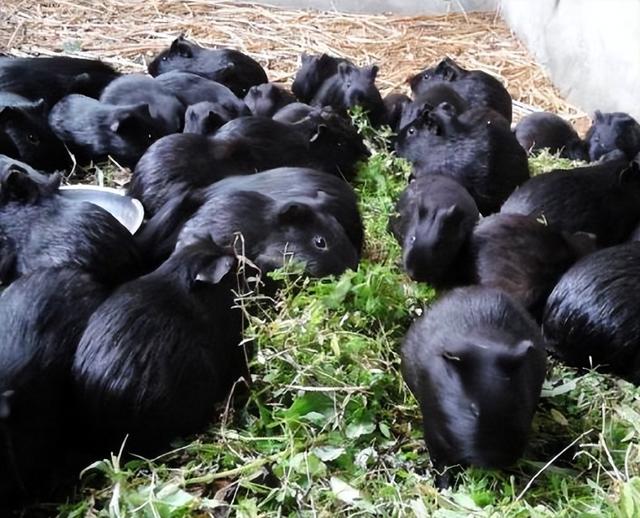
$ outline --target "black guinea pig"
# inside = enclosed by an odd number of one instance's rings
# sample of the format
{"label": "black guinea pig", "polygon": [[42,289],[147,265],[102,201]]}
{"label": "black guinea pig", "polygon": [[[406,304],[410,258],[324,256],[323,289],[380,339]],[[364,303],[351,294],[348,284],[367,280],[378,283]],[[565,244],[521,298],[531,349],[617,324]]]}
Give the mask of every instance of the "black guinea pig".
{"label": "black guinea pig", "polygon": [[238,253],[245,256],[265,272],[282,267],[292,260],[302,264],[306,273],[315,277],[341,274],[347,269],[357,269],[358,256],[344,229],[332,215],[316,209],[310,204],[298,201],[280,203],[260,192],[240,191],[228,194],[224,199],[208,199],[184,226],[178,238],[177,249],[187,246],[205,232],[218,242],[235,247]]}
{"label": "black guinea pig", "polygon": [[356,194],[350,185],[337,177],[320,171],[306,168],[283,167],[251,175],[230,177],[215,183],[204,192],[205,199],[223,198],[227,195],[239,191],[252,191],[262,193],[281,203],[299,200],[303,200],[315,208],[328,213],[335,217],[345,230],[353,246],[359,255],[362,250],[364,239],[364,231],[358,207]]}
{"label": "black guinea pig", "polygon": [[511,131],[509,125],[503,117],[494,111],[483,108],[472,108],[457,116],[454,108],[446,102],[433,109],[424,111],[421,116],[401,131],[395,145],[397,153],[412,163],[414,177],[426,174],[441,174],[453,177],[467,189],[476,202],[479,210],[484,215],[498,211],[501,205],[514,190],[529,178],[528,162],[526,154]]}
{"label": "black guinea pig", "polygon": [[132,168],[152,143],[162,136],[162,129],[150,115],[149,106],[145,103],[126,106],[110,105],[85,96],[74,94],[64,98],[53,107],[49,115],[49,123],[53,131],[69,148],[79,162],[100,161],[110,156],[122,165]]}
{"label": "black guinea pig", "polygon": [[24,58],[0,57],[0,91],[13,93],[23,96],[32,101],[44,100],[49,109],[63,97],[72,93],[77,93],[98,99],[105,86],[121,75],[110,66],[102,62],[94,60],[57,56],[55,57],[34,57]]}
{"label": "black guinea pig", "polygon": [[546,112],[536,112],[526,116],[518,122],[514,129],[515,136],[522,147],[529,153],[546,148],[552,153],[560,153],[561,157],[573,160],[589,161],[587,147],[570,123],[555,114]]}
{"label": "black guinea pig", "polygon": [[452,107],[454,112],[458,115],[467,110],[469,107],[468,103],[452,88],[448,84],[435,82],[427,86],[408,104],[404,108],[398,126],[399,131],[414,121],[426,111],[433,109],[443,103],[447,103]]}
{"label": "black guinea pig", "polygon": [[619,112],[609,113],[602,113],[596,109],[594,120],[590,128],[585,136],[585,141],[588,147],[589,156],[592,161],[596,161],[617,150],[623,152],[628,160],[632,160],[640,151],[640,124],[632,117],[628,114]]}
{"label": "black guinea pig", "polygon": [[103,91],[100,97],[100,101],[106,104],[130,106],[132,105],[147,104],[151,116],[156,122],[163,135],[182,131],[186,106],[168,89],[164,88],[162,84],[151,77],[143,74],[129,74],[120,77],[110,83]]}
{"label": "black guinea pig", "polygon": [[296,98],[285,89],[272,83],[266,83],[251,87],[244,98],[245,103],[253,115],[258,116],[272,117],[278,111],[285,106],[296,102]]}
{"label": "black guinea pig", "polygon": [[71,159],[64,145],[52,131],[48,122],[48,114],[44,100],[32,101],[15,94],[0,92],[0,154],[25,162],[37,169],[51,172],[65,169],[72,164]]}
{"label": "black guinea pig", "polygon": [[296,74],[292,84],[292,92],[298,100],[304,103],[310,103],[324,82],[338,72],[338,65],[345,63],[352,66],[356,66],[351,61],[341,58],[337,58],[326,54],[314,55],[309,55],[304,52],[301,56],[301,64]]}
{"label": "black guinea pig", "polygon": [[543,333],[551,350],[569,365],[588,368],[596,367],[621,376],[640,385],[640,284],[640,243],[634,242],[603,249],[583,258],[564,274],[548,298],[543,319]]}
{"label": "black guinea pig", "polygon": [[500,81],[491,75],[480,70],[466,70],[461,67],[452,59],[447,57],[434,67],[426,69],[412,77],[409,82],[415,97],[417,97],[434,83],[445,83],[453,89],[472,107],[482,107],[489,108],[501,114],[510,124],[512,119],[512,98]]}
{"label": "black guinea pig", "polygon": [[240,344],[242,337],[242,314],[234,305],[233,289],[237,289],[235,257],[208,240],[200,240],[190,246],[178,250],[155,271],[121,286],[93,313],[82,336],[73,361],[72,374],[80,410],[89,428],[94,446],[106,448],[96,454],[103,455],[111,448],[117,448],[128,433],[127,450],[139,453],[155,453],[176,437],[196,432],[215,419],[216,404],[225,399],[237,379],[243,377],[249,380],[244,349]]}
{"label": "black guinea pig", "polygon": [[65,198],[58,189],[61,178],[56,174],[45,177],[25,164],[0,155],[0,233],[4,238],[1,252],[4,257],[0,261],[5,271],[0,273],[0,281],[5,284],[12,281],[16,277],[41,268],[71,265],[92,273],[99,281],[113,285],[136,276],[143,267],[139,249],[132,236],[113,216],[97,205]]}
{"label": "black guinea pig", "polygon": [[183,133],[192,133],[202,135],[212,135],[221,127],[228,122],[237,116],[225,108],[222,104],[215,102],[204,101],[189,106],[185,113],[185,123]]}
{"label": "black guinea pig", "polygon": [[620,243],[626,240],[640,219],[640,165],[635,161],[630,163],[625,159],[568,170],[557,170],[535,176],[522,185],[507,199],[501,209],[502,213],[524,214],[543,219],[551,227],[571,233],[586,232],[596,235],[598,247],[609,246]]}
{"label": "black guinea pig", "polygon": [[[70,460],[78,445],[73,441],[76,420],[70,387],[70,370],[76,348],[90,315],[108,295],[106,289],[96,283],[90,275],[74,268],[42,268],[16,281],[0,294],[0,417],[0,510],[28,502],[38,498],[50,498],[55,490],[60,490],[61,480],[70,474],[63,469],[70,467]],[[77,480],[77,473],[69,479]]]}
{"label": "black guinea pig", "polygon": [[222,106],[234,116],[230,118],[233,118],[246,115],[252,115],[243,100],[239,98],[226,86],[220,83],[192,73],[174,70],[160,75],[153,79],[163,86],[162,87],[170,92],[183,102],[184,106],[190,106],[202,102],[208,102],[217,103]]}
{"label": "black guinea pig", "polygon": [[571,234],[556,230],[530,216],[498,213],[480,220],[469,238],[468,251],[472,272],[470,278],[471,282],[503,290],[511,295],[536,317],[541,317],[547,297],[562,275],[575,262],[583,256],[596,250],[594,235],[581,232]]}
{"label": "black guinea pig", "polygon": [[406,105],[412,102],[410,97],[404,94],[394,92],[387,95],[383,98],[383,103],[385,107],[387,124],[396,134],[398,131],[401,118]]}
{"label": "black guinea pig", "polygon": [[257,61],[239,51],[231,49],[208,49],[191,42],[180,36],[172,42],[169,48],[161,52],[148,66],[149,75],[157,76],[173,70],[193,73],[214,80],[228,87],[240,98],[244,97],[252,86],[268,82],[267,76],[264,70]]}
{"label": "black guinea pig", "polygon": [[464,281],[456,263],[479,217],[477,205],[464,187],[450,177],[439,175],[426,175],[413,180],[403,192],[396,205],[398,215],[390,218],[389,227],[402,247],[404,269],[413,280],[429,283],[439,287],[457,284]]}
{"label": "black guinea pig", "polygon": [[152,214],[171,197],[182,191],[204,187],[227,176],[251,174],[263,170],[287,166],[313,167],[346,178],[352,178],[356,171],[355,163],[369,155],[360,136],[352,125],[338,116],[321,110],[296,124],[286,124],[264,117],[241,117],[228,122],[209,137],[192,134],[170,135],[161,139],[149,148],[136,167],[130,183],[129,193],[140,200],[148,213]]}
{"label": "black guinea pig", "polygon": [[378,72],[378,66],[360,67],[346,63],[340,63],[337,68],[337,72],[322,83],[310,103],[314,106],[330,106],[339,113],[345,115],[350,108],[360,106],[367,114],[373,126],[379,126],[386,123],[386,109],[380,93],[375,84],[375,80]]}
{"label": "black guinea pig", "polygon": [[[436,470],[455,465],[473,465],[485,468],[503,468],[511,465],[524,453],[545,374],[546,358],[543,340],[538,326],[522,307],[502,291],[485,287],[457,288],[436,301],[410,328],[404,340],[401,352],[403,377],[420,404],[425,442]],[[439,479],[439,486],[449,485],[447,480]]]}

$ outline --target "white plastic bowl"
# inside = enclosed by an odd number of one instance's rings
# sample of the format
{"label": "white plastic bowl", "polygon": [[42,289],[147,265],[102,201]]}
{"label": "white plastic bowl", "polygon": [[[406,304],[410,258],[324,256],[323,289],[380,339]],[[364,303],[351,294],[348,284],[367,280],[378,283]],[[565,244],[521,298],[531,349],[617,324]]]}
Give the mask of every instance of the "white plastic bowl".
{"label": "white plastic bowl", "polygon": [[122,191],[117,189],[90,185],[73,185],[60,187],[60,191],[63,196],[71,200],[80,201],[86,201],[92,203],[101,207],[110,213],[125,227],[133,234],[140,228],[144,218],[144,210],[142,205],[139,200],[128,196]]}

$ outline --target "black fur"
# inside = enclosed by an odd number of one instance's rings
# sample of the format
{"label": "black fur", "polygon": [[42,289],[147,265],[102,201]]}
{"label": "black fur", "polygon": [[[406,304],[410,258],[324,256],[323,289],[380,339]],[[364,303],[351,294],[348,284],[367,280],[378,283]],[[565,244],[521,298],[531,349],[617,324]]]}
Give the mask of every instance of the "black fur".
{"label": "black fur", "polygon": [[226,398],[234,382],[241,376],[248,378],[244,348],[239,346],[242,328],[240,311],[234,308],[235,258],[208,240],[201,241],[177,251],[155,271],[120,287],[101,305],[91,318],[77,348],[72,371],[79,402],[95,444],[117,449],[128,433],[127,450],[147,454],[156,452],[177,436],[195,433],[215,419],[215,405]]}
{"label": "black fur", "polygon": [[184,114],[186,107],[169,89],[164,88],[162,84],[151,77],[143,74],[129,74],[116,79],[105,88],[100,97],[100,101],[106,104],[131,106],[129,105],[145,104],[149,105],[149,113],[156,122],[163,135],[182,131],[184,123]]}
{"label": "black fur", "polygon": [[594,120],[585,137],[585,141],[588,147],[589,156],[592,161],[599,160],[609,153],[619,150],[624,153],[627,159],[632,160],[640,151],[640,124],[632,117],[628,114],[619,112],[611,113],[602,113],[596,110]]}
{"label": "black fur", "polygon": [[308,117],[297,124],[287,124],[263,117],[243,117],[235,119],[226,124],[210,137],[192,134],[172,135],[165,137],[150,147],[140,161],[134,172],[129,189],[131,195],[141,200],[147,212],[152,215],[162,204],[179,192],[207,186],[226,176],[252,173],[281,166],[305,166],[318,168],[330,173],[351,178],[355,172],[355,163],[369,154],[354,127],[336,115],[323,111],[312,117]]}
{"label": "black fur", "polygon": [[400,128],[399,126],[403,111],[408,104],[412,102],[411,98],[404,94],[396,93],[391,93],[383,98],[386,114],[386,119],[387,123],[392,130],[397,133]]}
{"label": "black fur", "polygon": [[326,54],[316,55],[310,55],[303,53],[301,56],[301,65],[297,72],[292,85],[292,91],[299,101],[306,103],[310,103],[324,82],[338,72],[338,64],[344,63],[355,66],[352,62],[342,58],[337,58]]}
{"label": "black fur", "polygon": [[426,86],[415,98],[412,102],[405,106],[398,126],[398,132],[413,122],[426,111],[431,110],[445,102],[449,104],[458,116],[469,108],[468,104],[449,84],[436,82]]}
{"label": "black fur", "polygon": [[543,332],[550,348],[570,365],[589,368],[597,366],[603,370],[620,375],[636,384],[640,384],[640,289],[640,243],[635,242],[607,248],[587,256],[573,266],[561,279],[549,297],[545,310],[543,325]]}
{"label": "black fur", "polygon": [[409,80],[413,94],[417,97],[434,83],[444,83],[450,86],[472,107],[483,107],[492,109],[502,115],[510,123],[512,119],[512,99],[508,92],[499,80],[487,73],[480,70],[466,70],[461,67],[451,58],[445,58],[436,66],[425,70],[417,74]]}
{"label": "black fur", "polygon": [[472,282],[489,287],[501,289],[514,297],[536,317],[541,317],[547,297],[562,275],[572,264],[583,256],[595,250],[595,236],[584,233],[570,234],[558,231],[536,220],[532,217],[518,214],[506,214],[498,213],[482,219],[473,230],[468,247],[473,271],[471,277]]}
{"label": "black fur", "polygon": [[296,98],[289,92],[283,88],[272,83],[265,83],[250,88],[243,100],[253,115],[260,116],[271,117],[282,108],[287,105],[296,102]]}
{"label": "black fur", "polygon": [[[362,226],[353,191],[349,185],[337,178],[314,170],[295,168],[283,168],[248,176],[227,178],[211,186],[206,193],[206,201],[193,218],[187,222],[180,233],[178,247],[189,243],[205,231],[217,242],[244,248],[244,254],[266,271],[281,266],[290,254],[306,264],[306,271],[314,277],[341,273],[348,268],[356,269],[363,238]],[[244,242],[234,242],[237,231],[244,235]]]}
{"label": "black fur", "polygon": [[560,153],[560,157],[576,160],[589,161],[587,147],[570,123],[555,114],[546,112],[537,112],[528,115],[519,121],[514,130],[515,136],[522,147],[529,153],[546,148],[552,153]]}
{"label": "black fur", "polygon": [[527,155],[515,138],[504,118],[494,111],[482,108],[472,108],[458,116],[451,105],[444,103],[434,109],[423,112],[421,116],[402,130],[395,145],[398,155],[406,158],[412,163],[415,177],[427,174],[441,174],[451,176],[462,184],[474,198],[481,213],[485,215],[499,210],[500,206],[515,189],[529,178]]}
{"label": "black fur", "polygon": [[149,108],[146,103],[127,106],[120,106],[105,104],[91,98],[74,94],[64,98],[54,106],[49,115],[49,122],[54,133],[65,143],[80,162],[97,161],[105,160],[109,155],[122,165],[133,168],[150,145],[162,135],[162,130],[150,115]]}
{"label": "black fur", "polygon": [[307,104],[299,102],[286,105],[276,112],[272,117],[275,121],[294,124],[299,122],[313,113],[319,113],[324,108],[314,107]]}
{"label": "black fur", "polygon": [[148,65],[148,71],[153,76],[157,76],[173,70],[193,73],[221,83],[231,89],[235,95],[242,98],[252,86],[268,82],[266,73],[257,61],[239,51],[231,49],[207,49],[187,40],[182,35],[172,42],[170,48],[163,51]]}
{"label": "black fur", "polygon": [[0,509],[38,498],[47,498],[52,490],[59,489],[63,467],[69,467],[69,458],[76,448],[73,439],[78,417],[73,412],[70,382],[70,369],[77,344],[91,314],[107,295],[106,290],[94,281],[90,275],[72,268],[49,268],[36,271],[16,281],[0,295]]}
{"label": "black fur", "polygon": [[185,123],[183,133],[192,133],[202,135],[212,135],[221,127],[228,122],[237,116],[225,108],[222,104],[215,102],[204,101],[195,104],[188,107],[185,113]]}
{"label": "black fur", "polygon": [[372,124],[376,126],[386,123],[386,109],[380,93],[375,84],[375,80],[378,72],[378,67],[374,65],[369,67],[359,67],[346,63],[339,63],[335,74],[325,80],[317,91],[310,103],[315,106],[330,106],[340,113],[346,115],[348,109],[359,106],[366,112]]}
{"label": "black fur", "polygon": [[544,219],[550,227],[572,233],[581,231],[596,234],[598,246],[608,246],[620,243],[626,240],[640,219],[640,165],[636,162],[630,163],[626,160],[619,160],[570,170],[557,170],[531,178],[510,196],[503,205],[501,212],[523,214]]}
{"label": "black fur", "polygon": [[219,103],[235,117],[251,114],[248,108],[242,99],[238,98],[228,87],[220,83],[192,73],[176,71],[171,71],[157,76],[155,80],[181,100],[185,106],[190,106],[202,102],[208,102]]}
{"label": "black fur", "polygon": [[63,144],[52,131],[48,123],[48,115],[44,100],[32,102],[25,98],[14,94],[0,92],[0,153],[13,158],[27,163],[37,169],[51,172],[64,169],[71,165],[71,159]]}
{"label": "black fur", "polygon": [[458,288],[435,302],[409,329],[402,347],[402,371],[404,379],[419,402],[423,418],[424,438],[436,470],[459,464],[492,468],[507,467],[514,463],[524,452],[545,374],[546,359],[543,341],[538,327],[525,310],[510,297],[501,291],[483,287]]}
{"label": "black fur", "polygon": [[2,253],[14,259],[5,265],[5,278],[0,279],[5,284],[12,281],[13,277],[22,275],[40,268],[64,266],[73,266],[90,272],[100,281],[110,284],[116,284],[139,274],[142,266],[139,250],[130,233],[109,213],[94,204],[64,198],[58,191],[60,179],[58,175],[43,176],[24,164],[0,155],[0,234],[5,237]]}
{"label": "black fur", "polygon": [[98,99],[105,86],[120,75],[110,66],[100,61],[67,57],[36,57],[24,58],[0,57],[0,91],[16,93],[27,98],[32,101],[43,99],[49,109],[63,97],[72,93],[77,93]]}
{"label": "black fur", "polygon": [[441,175],[425,175],[411,182],[404,191],[396,205],[397,217],[390,217],[389,228],[403,248],[403,265],[409,276],[414,280],[444,286],[461,282],[460,275],[456,262],[479,217],[478,209],[472,197],[459,183],[449,177]]}

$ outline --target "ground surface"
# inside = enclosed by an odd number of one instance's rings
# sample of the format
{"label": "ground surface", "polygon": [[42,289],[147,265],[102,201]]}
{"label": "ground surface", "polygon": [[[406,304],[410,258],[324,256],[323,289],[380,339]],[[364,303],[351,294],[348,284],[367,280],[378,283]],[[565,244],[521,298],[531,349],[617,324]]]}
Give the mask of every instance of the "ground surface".
{"label": "ground surface", "polygon": [[[430,288],[410,282],[398,266],[399,249],[386,229],[387,218],[406,179],[406,167],[387,153],[378,151],[361,170],[356,182],[366,226],[367,244],[365,258],[357,272],[348,272],[337,279],[308,281],[285,275],[287,286],[272,303],[249,296],[239,301],[251,315],[247,337],[254,341],[253,384],[248,402],[221,408],[221,422],[203,435],[175,442],[173,451],[154,460],[112,458],[96,462],[84,472],[77,493],[64,502],[53,502],[25,512],[68,517],[93,516],[181,517],[186,516],[419,516],[457,517],[476,516],[609,516],[632,517],[640,515],[640,409],[639,390],[626,382],[595,373],[580,373],[551,362],[527,454],[510,472],[465,471],[454,490],[436,492],[421,434],[419,409],[400,377],[398,348],[409,324],[436,295]],[[127,70],[142,70],[142,60],[185,30],[206,44],[231,44],[255,54],[277,80],[289,81],[298,50],[341,52],[362,62],[380,61],[384,87],[400,86],[408,69],[416,70],[448,53],[468,64],[482,61],[488,70],[503,74],[513,95],[522,102],[547,108],[560,107],[565,114],[579,113],[557,98],[537,67],[512,67],[511,63],[531,60],[503,26],[487,15],[430,19],[317,15],[235,7],[228,3],[184,2],[176,5],[163,2],[46,3],[5,1],[0,8],[0,42],[15,54],[64,51],[106,57]],[[530,163],[536,172],[564,163],[544,155]],[[107,166],[98,170],[97,179],[108,183],[126,178]],[[283,19],[295,21],[282,28]]]}

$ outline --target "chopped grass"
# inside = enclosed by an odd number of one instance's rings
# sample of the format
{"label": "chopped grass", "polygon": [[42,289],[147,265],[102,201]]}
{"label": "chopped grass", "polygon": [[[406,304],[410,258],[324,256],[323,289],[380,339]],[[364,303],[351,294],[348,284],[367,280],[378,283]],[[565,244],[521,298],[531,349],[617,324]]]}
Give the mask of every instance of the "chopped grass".
{"label": "chopped grass", "polygon": [[[347,272],[337,278],[307,280],[289,272],[277,273],[285,285],[271,304],[251,297],[240,300],[250,316],[246,335],[253,343],[255,354],[252,364],[253,385],[245,404],[229,404],[219,423],[200,436],[174,442],[174,450],[159,458],[126,460],[116,454],[85,469],[77,495],[57,509],[60,517],[115,516],[171,517],[231,515],[245,517],[282,516],[406,516],[451,518],[472,516],[537,517],[599,516],[640,517],[640,401],[638,389],[628,383],[596,372],[580,373],[551,361],[527,455],[509,471],[466,470],[460,475],[455,489],[437,492],[422,438],[420,412],[399,371],[398,347],[410,323],[436,296],[431,288],[411,282],[399,267],[400,249],[387,230],[387,219],[406,181],[408,166],[384,149],[384,138],[356,117],[374,152],[370,160],[362,166],[356,183],[367,235],[365,256],[357,272]],[[544,153],[530,160],[534,172],[573,165]]]}

